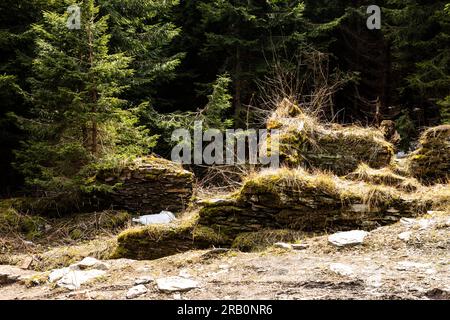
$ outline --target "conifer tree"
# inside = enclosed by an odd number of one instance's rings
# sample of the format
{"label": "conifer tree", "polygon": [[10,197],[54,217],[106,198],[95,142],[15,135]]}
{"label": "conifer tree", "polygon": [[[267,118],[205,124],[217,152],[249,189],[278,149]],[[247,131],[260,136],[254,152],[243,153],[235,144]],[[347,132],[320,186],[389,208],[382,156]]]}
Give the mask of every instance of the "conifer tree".
{"label": "conifer tree", "polygon": [[153,99],[158,84],[173,78],[176,69],[184,55],[180,52],[170,53],[170,46],[174,38],[179,35],[180,29],[176,27],[172,21],[171,11],[179,4],[178,0],[157,1],[153,0],[99,0],[100,10],[110,17],[108,21],[111,37],[109,45],[112,53],[118,53],[122,52],[133,58],[130,67],[135,70],[133,78],[129,78],[129,87],[126,91],[125,97],[132,103],[136,104]]}
{"label": "conifer tree", "polygon": [[42,24],[35,25],[34,30],[37,35],[37,55],[33,63],[33,76],[30,80],[32,88],[30,98],[33,107],[31,119],[19,118],[20,123],[29,133],[29,139],[23,142],[23,148],[17,152],[17,165],[24,175],[29,186],[45,191],[78,193],[80,189],[88,190],[90,186],[88,177],[92,178],[93,170],[99,167],[117,165],[117,161],[123,160],[146,153],[154,141],[147,131],[136,126],[137,118],[128,110],[122,108],[124,101],[117,97],[125,88],[125,79],[134,73],[129,67],[131,60],[122,53],[110,54],[107,49],[110,37],[107,28],[108,16],[99,16],[99,9],[93,0],[84,0],[81,4],[81,29],[72,30],[67,27],[68,13],[60,14],[56,12],[45,12]]}

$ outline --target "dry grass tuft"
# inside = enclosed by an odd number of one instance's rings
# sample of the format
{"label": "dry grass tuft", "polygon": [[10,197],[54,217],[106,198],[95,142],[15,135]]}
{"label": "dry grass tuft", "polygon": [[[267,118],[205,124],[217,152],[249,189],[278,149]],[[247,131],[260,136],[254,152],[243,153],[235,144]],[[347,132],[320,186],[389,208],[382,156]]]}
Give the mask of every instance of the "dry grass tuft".
{"label": "dry grass tuft", "polygon": [[379,169],[371,169],[368,165],[364,164],[360,164],[356,170],[346,176],[346,179],[357,181],[364,181],[371,184],[379,185],[392,186],[396,188],[407,192],[411,192],[416,190],[420,188],[421,184],[417,180],[413,178],[407,178],[393,172],[391,168],[387,167]]}
{"label": "dry grass tuft", "polygon": [[428,184],[447,183],[450,181],[450,125],[443,125],[427,129],[421,136],[420,141],[421,147],[409,156],[408,169],[410,174],[415,177]]}

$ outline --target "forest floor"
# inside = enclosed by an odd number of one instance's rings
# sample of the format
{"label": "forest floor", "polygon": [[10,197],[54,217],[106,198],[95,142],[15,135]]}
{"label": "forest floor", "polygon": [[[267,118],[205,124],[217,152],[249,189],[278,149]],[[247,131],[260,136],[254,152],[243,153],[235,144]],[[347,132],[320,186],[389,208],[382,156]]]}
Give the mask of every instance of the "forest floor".
{"label": "forest floor", "polygon": [[[327,235],[309,238],[301,242],[307,246],[302,250],[287,250],[271,247],[262,252],[246,253],[230,250],[201,250],[191,251],[151,261],[139,261],[124,259],[106,261],[109,267],[104,276],[82,285],[80,289],[71,291],[48,282],[49,270],[44,272],[25,270],[23,257],[18,266],[0,265],[0,299],[126,299],[127,291],[134,286],[136,280],[144,276],[156,279],[171,276],[179,276],[197,281],[200,287],[184,292],[161,292],[154,281],[145,284],[147,291],[135,299],[219,299],[223,300],[230,299],[450,299],[450,216],[442,212],[436,212],[417,219],[405,219],[392,225],[379,228],[370,232],[362,245],[340,248],[329,243]],[[22,250],[22,257],[36,253]],[[14,280],[2,283],[2,276]],[[97,243],[103,243],[103,239],[96,239]],[[88,249],[85,256],[92,254]],[[56,248],[46,248],[50,251]]]}

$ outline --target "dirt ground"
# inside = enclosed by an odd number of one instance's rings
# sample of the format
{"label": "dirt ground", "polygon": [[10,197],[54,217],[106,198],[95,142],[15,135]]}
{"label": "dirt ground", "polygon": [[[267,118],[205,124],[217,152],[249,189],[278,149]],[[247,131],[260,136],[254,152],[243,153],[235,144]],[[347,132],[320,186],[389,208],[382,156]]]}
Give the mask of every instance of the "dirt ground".
{"label": "dirt ground", "polygon": [[[134,285],[135,280],[143,276],[151,276],[155,279],[162,277],[179,275],[193,279],[200,283],[200,288],[181,293],[164,293],[159,291],[154,282],[146,284],[148,292],[136,299],[219,299],[223,300],[230,299],[450,299],[450,215],[439,213],[415,220],[407,220],[372,231],[362,245],[343,248],[338,248],[329,243],[326,235],[307,239],[303,243],[309,246],[303,250],[289,250],[270,248],[262,252],[248,253],[233,251],[214,250],[192,251],[152,261],[138,261],[122,259],[106,261],[111,265],[105,276],[83,285],[80,290],[75,291],[59,288],[45,280],[49,272],[21,271],[26,276],[12,284],[0,286],[0,299],[125,299],[127,291]],[[401,240],[398,235],[409,231],[409,239]],[[335,264],[344,265],[345,272],[336,271]],[[27,277],[36,281],[23,280]],[[0,270],[9,267],[2,265]]]}

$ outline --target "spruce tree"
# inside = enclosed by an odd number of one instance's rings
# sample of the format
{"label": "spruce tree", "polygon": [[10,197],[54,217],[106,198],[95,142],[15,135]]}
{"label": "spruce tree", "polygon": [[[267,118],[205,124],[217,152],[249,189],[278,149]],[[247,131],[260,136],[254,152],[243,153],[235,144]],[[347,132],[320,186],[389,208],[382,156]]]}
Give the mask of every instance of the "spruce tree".
{"label": "spruce tree", "polygon": [[108,14],[109,18],[108,23],[111,36],[109,45],[112,53],[124,53],[133,58],[130,67],[135,70],[133,77],[129,78],[129,87],[126,91],[124,97],[132,103],[136,104],[154,99],[158,85],[174,77],[175,70],[183,57],[182,53],[170,51],[170,46],[175,37],[179,35],[180,29],[176,27],[172,21],[172,11],[178,4],[178,0],[157,1],[151,0],[99,0],[100,12]]}
{"label": "spruce tree", "polygon": [[81,190],[91,190],[96,168],[116,165],[120,161],[144,154],[154,142],[146,130],[136,126],[137,119],[130,110],[123,109],[124,101],[118,98],[125,88],[124,81],[134,73],[129,67],[131,60],[122,53],[110,54],[107,49],[110,37],[107,28],[108,16],[98,16],[99,9],[92,0],[84,0],[81,4],[81,29],[70,30],[66,24],[69,17],[67,13],[45,12],[42,24],[34,25],[34,31],[37,35],[37,56],[33,63],[34,77],[30,79],[32,89],[30,99],[33,106],[32,118],[18,118],[24,129],[29,132],[29,139],[23,142],[23,148],[17,152],[17,165],[26,178],[26,183],[38,190],[54,193],[69,192],[76,195]]}
{"label": "spruce tree", "polygon": [[434,114],[426,109],[437,104],[446,105],[445,98],[448,94],[448,89],[450,85],[450,15],[445,12],[446,1],[408,1],[388,0],[384,9],[384,16],[386,20],[387,35],[392,44],[393,70],[393,79],[396,89],[397,101],[406,105],[412,110],[419,107],[434,118]]}

